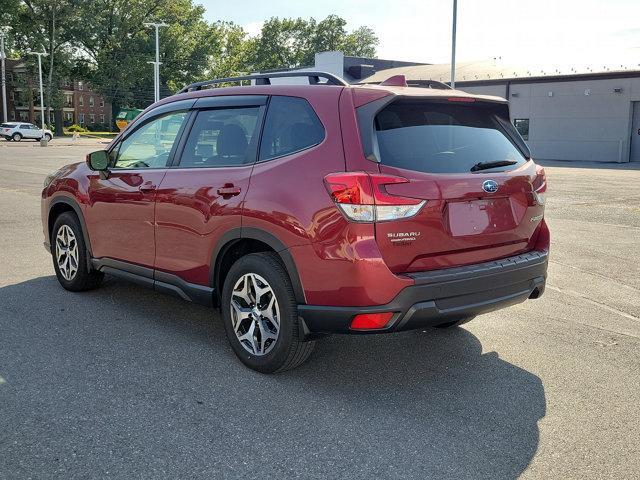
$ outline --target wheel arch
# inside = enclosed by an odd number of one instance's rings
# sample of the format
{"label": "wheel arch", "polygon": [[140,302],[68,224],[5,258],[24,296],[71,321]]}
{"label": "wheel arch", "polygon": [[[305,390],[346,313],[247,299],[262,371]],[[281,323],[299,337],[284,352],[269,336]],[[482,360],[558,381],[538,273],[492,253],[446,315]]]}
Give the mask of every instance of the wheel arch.
{"label": "wheel arch", "polygon": [[278,255],[288,274],[292,284],[296,300],[300,304],[306,303],[301,281],[293,258],[284,243],[272,234],[260,229],[249,227],[231,229],[222,236],[212,254],[210,274],[210,284],[214,289],[218,304],[221,291],[228,269],[236,258],[239,252],[250,253],[260,251],[273,251]]}
{"label": "wheel arch", "polygon": [[89,237],[82,211],[79,205],[75,199],[65,196],[58,196],[52,200],[49,206],[48,219],[47,218],[48,223],[49,241],[51,242],[53,226],[57,217],[61,214],[67,211],[71,211],[75,213],[79,221],[81,227],[84,240],[88,253],[88,258],[92,258],[92,251]]}

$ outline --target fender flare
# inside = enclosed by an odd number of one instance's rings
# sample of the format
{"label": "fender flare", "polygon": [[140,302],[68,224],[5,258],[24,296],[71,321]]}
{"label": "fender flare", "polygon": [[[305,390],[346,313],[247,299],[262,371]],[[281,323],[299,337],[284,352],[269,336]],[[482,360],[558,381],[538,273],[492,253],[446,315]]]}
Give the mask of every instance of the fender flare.
{"label": "fender flare", "polygon": [[247,227],[240,227],[228,231],[221,237],[213,251],[212,255],[210,273],[210,286],[216,290],[219,283],[219,272],[220,262],[226,251],[238,241],[244,239],[251,239],[259,241],[266,244],[274,250],[279,256],[291,280],[295,297],[298,304],[306,304],[303,287],[293,258],[289,250],[282,241],[274,235],[259,228]]}
{"label": "fender flare", "polygon": [[[74,198],[66,196],[57,196],[50,203],[47,218],[48,229],[51,222],[51,215],[55,206],[59,204],[64,204],[72,208],[79,220],[84,240],[88,253],[88,262],[92,256],[92,249],[82,210],[77,202]],[[51,244],[51,237],[52,233],[50,229],[49,234]]]}

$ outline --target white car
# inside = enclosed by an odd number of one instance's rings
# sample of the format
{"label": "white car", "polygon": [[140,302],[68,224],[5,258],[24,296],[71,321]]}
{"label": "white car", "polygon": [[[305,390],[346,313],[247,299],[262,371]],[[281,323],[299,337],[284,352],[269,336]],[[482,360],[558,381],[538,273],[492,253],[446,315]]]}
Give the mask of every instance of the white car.
{"label": "white car", "polygon": [[0,124],[0,136],[4,137],[8,142],[12,140],[18,142],[24,139],[29,139],[40,140],[44,138],[49,141],[54,137],[51,131],[46,129],[41,129],[34,124],[23,122],[8,122]]}

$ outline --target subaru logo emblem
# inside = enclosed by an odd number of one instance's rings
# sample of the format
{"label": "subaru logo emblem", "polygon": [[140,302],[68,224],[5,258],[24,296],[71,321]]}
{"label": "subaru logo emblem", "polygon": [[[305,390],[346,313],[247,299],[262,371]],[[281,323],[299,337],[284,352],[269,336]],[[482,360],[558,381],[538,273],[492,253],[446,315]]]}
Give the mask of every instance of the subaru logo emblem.
{"label": "subaru logo emblem", "polygon": [[495,193],[498,189],[498,185],[496,181],[492,180],[487,180],[483,182],[482,187],[485,192],[490,193]]}

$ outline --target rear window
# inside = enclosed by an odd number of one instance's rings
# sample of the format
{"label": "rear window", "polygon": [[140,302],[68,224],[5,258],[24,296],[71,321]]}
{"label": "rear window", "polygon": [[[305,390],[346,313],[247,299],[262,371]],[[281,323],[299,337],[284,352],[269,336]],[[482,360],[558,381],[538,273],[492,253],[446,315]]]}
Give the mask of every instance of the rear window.
{"label": "rear window", "polygon": [[303,98],[280,96],[273,96],[269,104],[260,150],[260,160],[267,160],[300,151],[319,144],[324,138],[324,129],[321,123],[310,104]]}
{"label": "rear window", "polygon": [[390,104],[375,116],[375,127],[381,164],[428,173],[457,173],[468,172],[478,163],[505,161],[516,162],[512,165],[492,168],[484,171],[512,170],[527,160],[505,133],[505,125],[511,125],[501,121],[493,111],[478,105],[423,102],[407,102],[401,101]]}
{"label": "rear window", "polygon": [[4,124],[0,124],[0,128],[13,128],[15,125],[6,124],[6,123]]}

